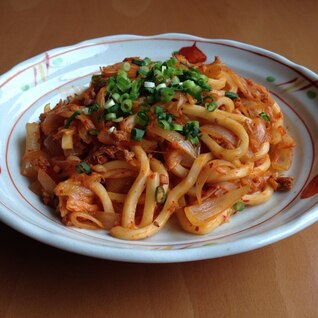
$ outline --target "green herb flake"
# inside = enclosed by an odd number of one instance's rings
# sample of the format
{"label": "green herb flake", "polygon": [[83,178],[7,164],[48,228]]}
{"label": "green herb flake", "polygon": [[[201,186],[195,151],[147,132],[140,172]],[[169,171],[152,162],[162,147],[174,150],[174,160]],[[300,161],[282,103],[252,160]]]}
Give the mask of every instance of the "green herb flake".
{"label": "green herb flake", "polygon": [[75,167],[76,171],[81,174],[83,173],[88,174],[92,173],[91,172],[91,168],[89,164],[85,162],[82,162],[78,164]]}
{"label": "green herb flake", "polygon": [[245,203],[241,201],[237,201],[239,202],[234,203],[232,207],[235,211],[239,212],[245,209]]}
{"label": "green herb flake", "polygon": [[264,119],[264,120],[269,122],[270,121],[270,117],[267,113],[263,112],[262,111],[259,115],[260,117]]}
{"label": "green herb flake", "polygon": [[66,121],[64,128],[68,129],[70,126],[72,122],[77,116],[81,114],[81,112],[79,111],[75,111]]}
{"label": "green herb flake", "polygon": [[143,137],[145,133],[145,131],[141,129],[135,128],[134,127],[131,131],[131,139],[135,141],[140,141]]}
{"label": "green herb flake", "polygon": [[231,91],[226,91],[225,94],[225,96],[233,100],[239,97],[240,96],[236,93]]}
{"label": "green herb flake", "polygon": [[161,186],[157,186],[155,190],[155,201],[160,204],[163,204],[166,200],[166,193],[164,187],[160,185]]}

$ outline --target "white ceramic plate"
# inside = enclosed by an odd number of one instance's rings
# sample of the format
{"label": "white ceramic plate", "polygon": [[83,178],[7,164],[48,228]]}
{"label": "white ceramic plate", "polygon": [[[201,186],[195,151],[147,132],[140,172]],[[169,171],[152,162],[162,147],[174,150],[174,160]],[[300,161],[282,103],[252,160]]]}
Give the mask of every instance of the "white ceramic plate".
{"label": "white ceramic plate", "polygon": [[[70,251],[91,256],[108,259],[139,262],[176,262],[214,258],[250,250],[264,246],[296,233],[318,220],[317,195],[301,198],[304,189],[311,182],[318,182],[317,144],[318,110],[318,76],[310,70],[295,64],[283,57],[263,49],[234,41],[206,39],[183,34],[162,34],[148,37],[131,35],[110,36],[87,41],[71,46],[52,50],[21,63],[0,77],[0,219],[8,225],[29,236],[47,244]],[[276,193],[270,201],[260,206],[249,208],[231,218],[231,222],[223,225],[208,235],[200,236],[184,233],[173,220],[159,233],[151,238],[135,242],[122,241],[110,236],[104,231],[88,231],[65,227],[48,207],[42,204],[39,198],[28,189],[28,180],[20,175],[19,169],[25,134],[25,123],[37,120],[45,104],[49,103],[53,104],[87,86],[93,73],[98,72],[100,66],[115,63],[128,56],[149,57],[154,60],[165,60],[175,51],[182,47],[192,45],[195,40],[200,49],[206,53],[211,62],[217,54],[227,64],[242,75],[268,87],[280,105],[285,115],[285,122],[297,143],[293,164],[289,174],[295,177],[295,184],[293,190],[287,193]]]}

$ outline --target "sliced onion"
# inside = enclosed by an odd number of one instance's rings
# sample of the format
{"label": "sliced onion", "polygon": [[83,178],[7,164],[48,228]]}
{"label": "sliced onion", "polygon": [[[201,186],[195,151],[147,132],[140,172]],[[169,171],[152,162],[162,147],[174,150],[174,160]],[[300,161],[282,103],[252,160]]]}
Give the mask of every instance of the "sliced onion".
{"label": "sliced onion", "polygon": [[55,182],[43,169],[39,169],[38,172],[38,180],[43,188],[49,193],[52,194],[54,193],[54,188],[56,187],[56,183]]}
{"label": "sliced onion", "polygon": [[119,214],[115,213],[103,212],[98,211],[98,212],[93,213],[93,216],[102,223],[103,227],[107,230],[111,229],[111,228],[119,223],[120,218]]}
{"label": "sliced onion", "polygon": [[256,139],[259,145],[260,145],[266,141],[267,141],[266,126],[265,121],[258,118],[254,118],[253,120],[255,127],[254,125],[253,134],[254,138]]}
{"label": "sliced onion", "polygon": [[185,139],[185,137],[177,132],[172,130],[164,130],[157,126],[154,126],[150,129],[152,133],[159,136],[163,138],[171,143],[173,147],[181,150],[188,154],[192,157],[195,158],[199,155],[197,150],[189,140]]}
{"label": "sliced onion", "polygon": [[205,125],[200,127],[201,132],[207,133],[208,134],[212,136],[216,136],[220,137],[226,141],[232,144],[232,145],[236,145],[238,140],[236,136],[229,130],[222,126],[216,125]]}
{"label": "sliced onion", "polygon": [[215,197],[208,199],[201,204],[197,204],[189,206],[184,209],[186,215],[188,219],[193,225],[198,226],[205,223],[210,221],[212,219],[217,215],[226,209],[232,207],[233,204],[241,199],[243,195],[249,192],[249,186],[245,186],[231,191],[220,197],[216,198]]}

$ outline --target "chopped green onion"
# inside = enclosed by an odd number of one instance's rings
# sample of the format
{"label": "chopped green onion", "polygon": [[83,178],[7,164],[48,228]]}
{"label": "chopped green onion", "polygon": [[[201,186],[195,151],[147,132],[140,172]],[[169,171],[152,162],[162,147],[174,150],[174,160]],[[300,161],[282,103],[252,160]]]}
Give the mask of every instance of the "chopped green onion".
{"label": "chopped green onion", "polygon": [[158,123],[160,127],[161,128],[165,130],[170,130],[171,128],[171,127],[170,123],[166,120],[160,120]]}
{"label": "chopped green onion", "polygon": [[239,201],[235,203],[234,203],[232,207],[235,211],[240,211],[244,210],[245,206],[244,202],[240,201]]}
{"label": "chopped green onion", "polygon": [[164,112],[164,109],[163,108],[159,106],[155,106],[154,109],[154,113],[156,114],[160,114]]}
{"label": "chopped green onion", "polygon": [[71,122],[79,115],[82,113],[79,111],[75,111],[67,120],[65,124],[64,128],[66,128],[66,129],[70,127]]}
{"label": "chopped green onion", "polygon": [[136,65],[141,66],[142,66],[146,63],[142,60],[136,59],[132,59],[132,61],[131,62]]}
{"label": "chopped green onion", "polygon": [[150,69],[146,66],[141,66],[139,69],[138,73],[141,75],[146,76],[148,74],[149,70]]}
{"label": "chopped green onion", "polygon": [[189,89],[194,87],[196,86],[194,81],[190,80],[187,80],[182,83],[184,84],[182,84],[185,89]]}
{"label": "chopped green onion", "polygon": [[108,109],[107,108],[107,112],[111,113],[115,113],[119,110],[119,106],[120,105],[116,104],[115,105],[111,107]]}
{"label": "chopped green onion", "polygon": [[98,111],[99,109],[99,105],[98,103],[94,103],[93,105],[89,107],[88,112],[90,114],[91,114]]}
{"label": "chopped green onion", "polygon": [[120,98],[120,94],[116,93],[113,93],[112,95],[112,99],[117,102],[119,102]]}
{"label": "chopped green onion", "polygon": [[104,108],[107,109],[115,105],[115,102],[111,97],[105,104]]}
{"label": "chopped green onion", "polygon": [[180,84],[180,80],[179,77],[175,76],[174,76],[171,81],[171,85],[179,85]]}
{"label": "chopped green onion", "polygon": [[162,187],[164,186],[157,186],[155,190],[155,201],[160,204],[163,204],[166,200],[166,193],[164,188]]}
{"label": "chopped green onion", "polygon": [[139,92],[142,82],[142,80],[140,80],[136,79],[132,81],[129,97],[130,99],[134,100],[138,98],[139,96]]}
{"label": "chopped green onion", "polygon": [[225,96],[233,100],[234,99],[238,98],[239,96],[237,93],[229,91],[226,91],[225,94]]}
{"label": "chopped green onion", "polygon": [[147,103],[152,104],[156,102],[157,100],[155,96],[154,95],[151,95],[147,96]]}
{"label": "chopped green onion", "polygon": [[207,103],[206,102],[205,107],[208,111],[212,112],[216,110],[218,106],[218,105],[214,100],[213,102]]}
{"label": "chopped green onion", "polygon": [[128,90],[130,88],[131,82],[128,78],[122,77],[117,76],[117,81],[116,85],[120,91],[124,92]]}
{"label": "chopped green onion", "polygon": [[99,132],[97,128],[92,128],[88,130],[88,135],[92,137],[93,137],[97,136]]}
{"label": "chopped green onion", "polygon": [[107,113],[104,118],[106,118],[104,119],[108,121],[111,120],[116,119],[117,118],[116,113]]}
{"label": "chopped green onion", "polygon": [[270,117],[267,113],[263,112],[262,112],[258,115],[261,117],[266,121],[270,121]]}
{"label": "chopped green onion", "polygon": [[116,84],[116,76],[111,76],[113,77],[108,78],[107,83],[107,92],[112,92],[117,89]]}
{"label": "chopped green onion", "polygon": [[160,100],[165,103],[168,103],[173,97],[175,93],[174,89],[169,87],[165,87],[161,89],[160,90],[159,92],[160,96]]}
{"label": "chopped green onion", "polygon": [[146,81],[144,83],[144,87],[149,88],[154,88],[155,87],[155,83],[154,82]]}
{"label": "chopped green onion", "polygon": [[128,99],[126,99],[121,103],[120,107],[123,112],[126,113],[130,112],[132,108],[132,100]]}
{"label": "chopped green onion", "polygon": [[173,123],[171,128],[173,129],[171,130],[179,131],[183,131],[183,126],[180,124]]}
{"label": "chopped green onion", "polygon": [[189,138],[190,142],[194,145],[198,145],[199,144],[199,140],[198,136],[194,136],[196,137],[191,137]]}
{"label": "chopped green onion", "polygon": [[122,117],[119,117],[115,119],[111,120],[114,122],[118,122],[117,123],[122,121],[124,118],[125,117],[120,116]]}
{"label": "chopped green onion", "polygon": [[115,128],[117,127],[113,126],[108,129],[108,133],[111,134],[117,129]]}
{"label": "chopped green onion", "polygon": [[177,61],[177,59],[173,57],[171,58],[164,63],[169,67],[167,68],[171,68],[175,66]]}
{"label": "chopped green onion", "polygon": [[197,137],[200,131],[199,126],[199,122],[197,121],[188,121],[184,127],[183,132],[182,132],[184,136],[194,144],[196,144],[195,145],[199,143],[199,139]]}
{"label": "chopped green onion", "polygon": [[165,119],[170,123],[172,123],[173,119],[175,119],[175,116],[174,115],[169,113],[165,113]]}
{"label": "chopped green onion", "polygon": [[130,70],[130,63],[128,62],[123,62],[121,66],[121,69],[127,72]]}
{"label": "chopped green onion", "polygon": [[142,126],[146,126],[147,125],[149,121],[149,117],[148,116],[144,111],[139,111],[141,112],[138,112],[136,117],[137,121],[138,124]]}
{"label": "chopped green onion", "polygon": [[127,93],[125,93],[121,95],[119,99],[120,102],[122,102],[126,99],[129,99],[130,95]]}
{"label": "chopped green onion", "polygon": [[89,107],[85,107],[82,109],[82,113],[86,115],[90,114],[89,111]]}
{"label": "chopped green onion", "polygon": [[78,164],[75,167],[76,171],[81,174],[81,173],[90,174],[91,172],[91,168],[89,164],[85,162],[82,162]]}
{"label": "chopped green onion", "polygon": [[158,90],[162,88],[166,88],[166,84],[165,83],[161,83],[157,85],[156,88]]}
{"label": "chopped green onion", "polygon": [[152,62],[150,58],[146,57],[145,59],[144,57],[143,64],[144,65],[148,65]]}
{"label": "chopped green onion", "polygon": [[131,131],[131,139],[136,141],[140,141],[144,135],[145,133],[145,131],[141,129],[135,128],[134,127]]}
{"label": "chopped green onion", "polygon": [[127,72],[122,69],[119,69],[117,73],[117,82],[119,78],[123,78],[127,80],[128,80],[128,76]]}

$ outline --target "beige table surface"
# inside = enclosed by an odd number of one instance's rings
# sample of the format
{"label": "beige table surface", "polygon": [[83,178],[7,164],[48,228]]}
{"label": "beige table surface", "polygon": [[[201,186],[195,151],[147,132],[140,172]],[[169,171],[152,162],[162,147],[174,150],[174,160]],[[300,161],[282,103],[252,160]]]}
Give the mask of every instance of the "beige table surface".
{"label": "beige table surface", "polygon": [[[22,235],[0,222],[0,317],[189,317],[318,317],[318,223],[289,238],[258,250],[218,259],[177,264],[133,264],[95,259],[66,252],[45,245]],[[282,0],[266,1],[236,0],[210,1],[124,0],[112,1],[82,0],[75,1],[49,0],[0,0],[0,74],[4,73],[16,64],[35,55],[56,47],[72,44],[83,40],[107,35],[128,33],[148,35],[166,32],[184,32],[204,37],[233,39],[265,48],[283,55],[295,62],[318,72],[318,0]]]}

